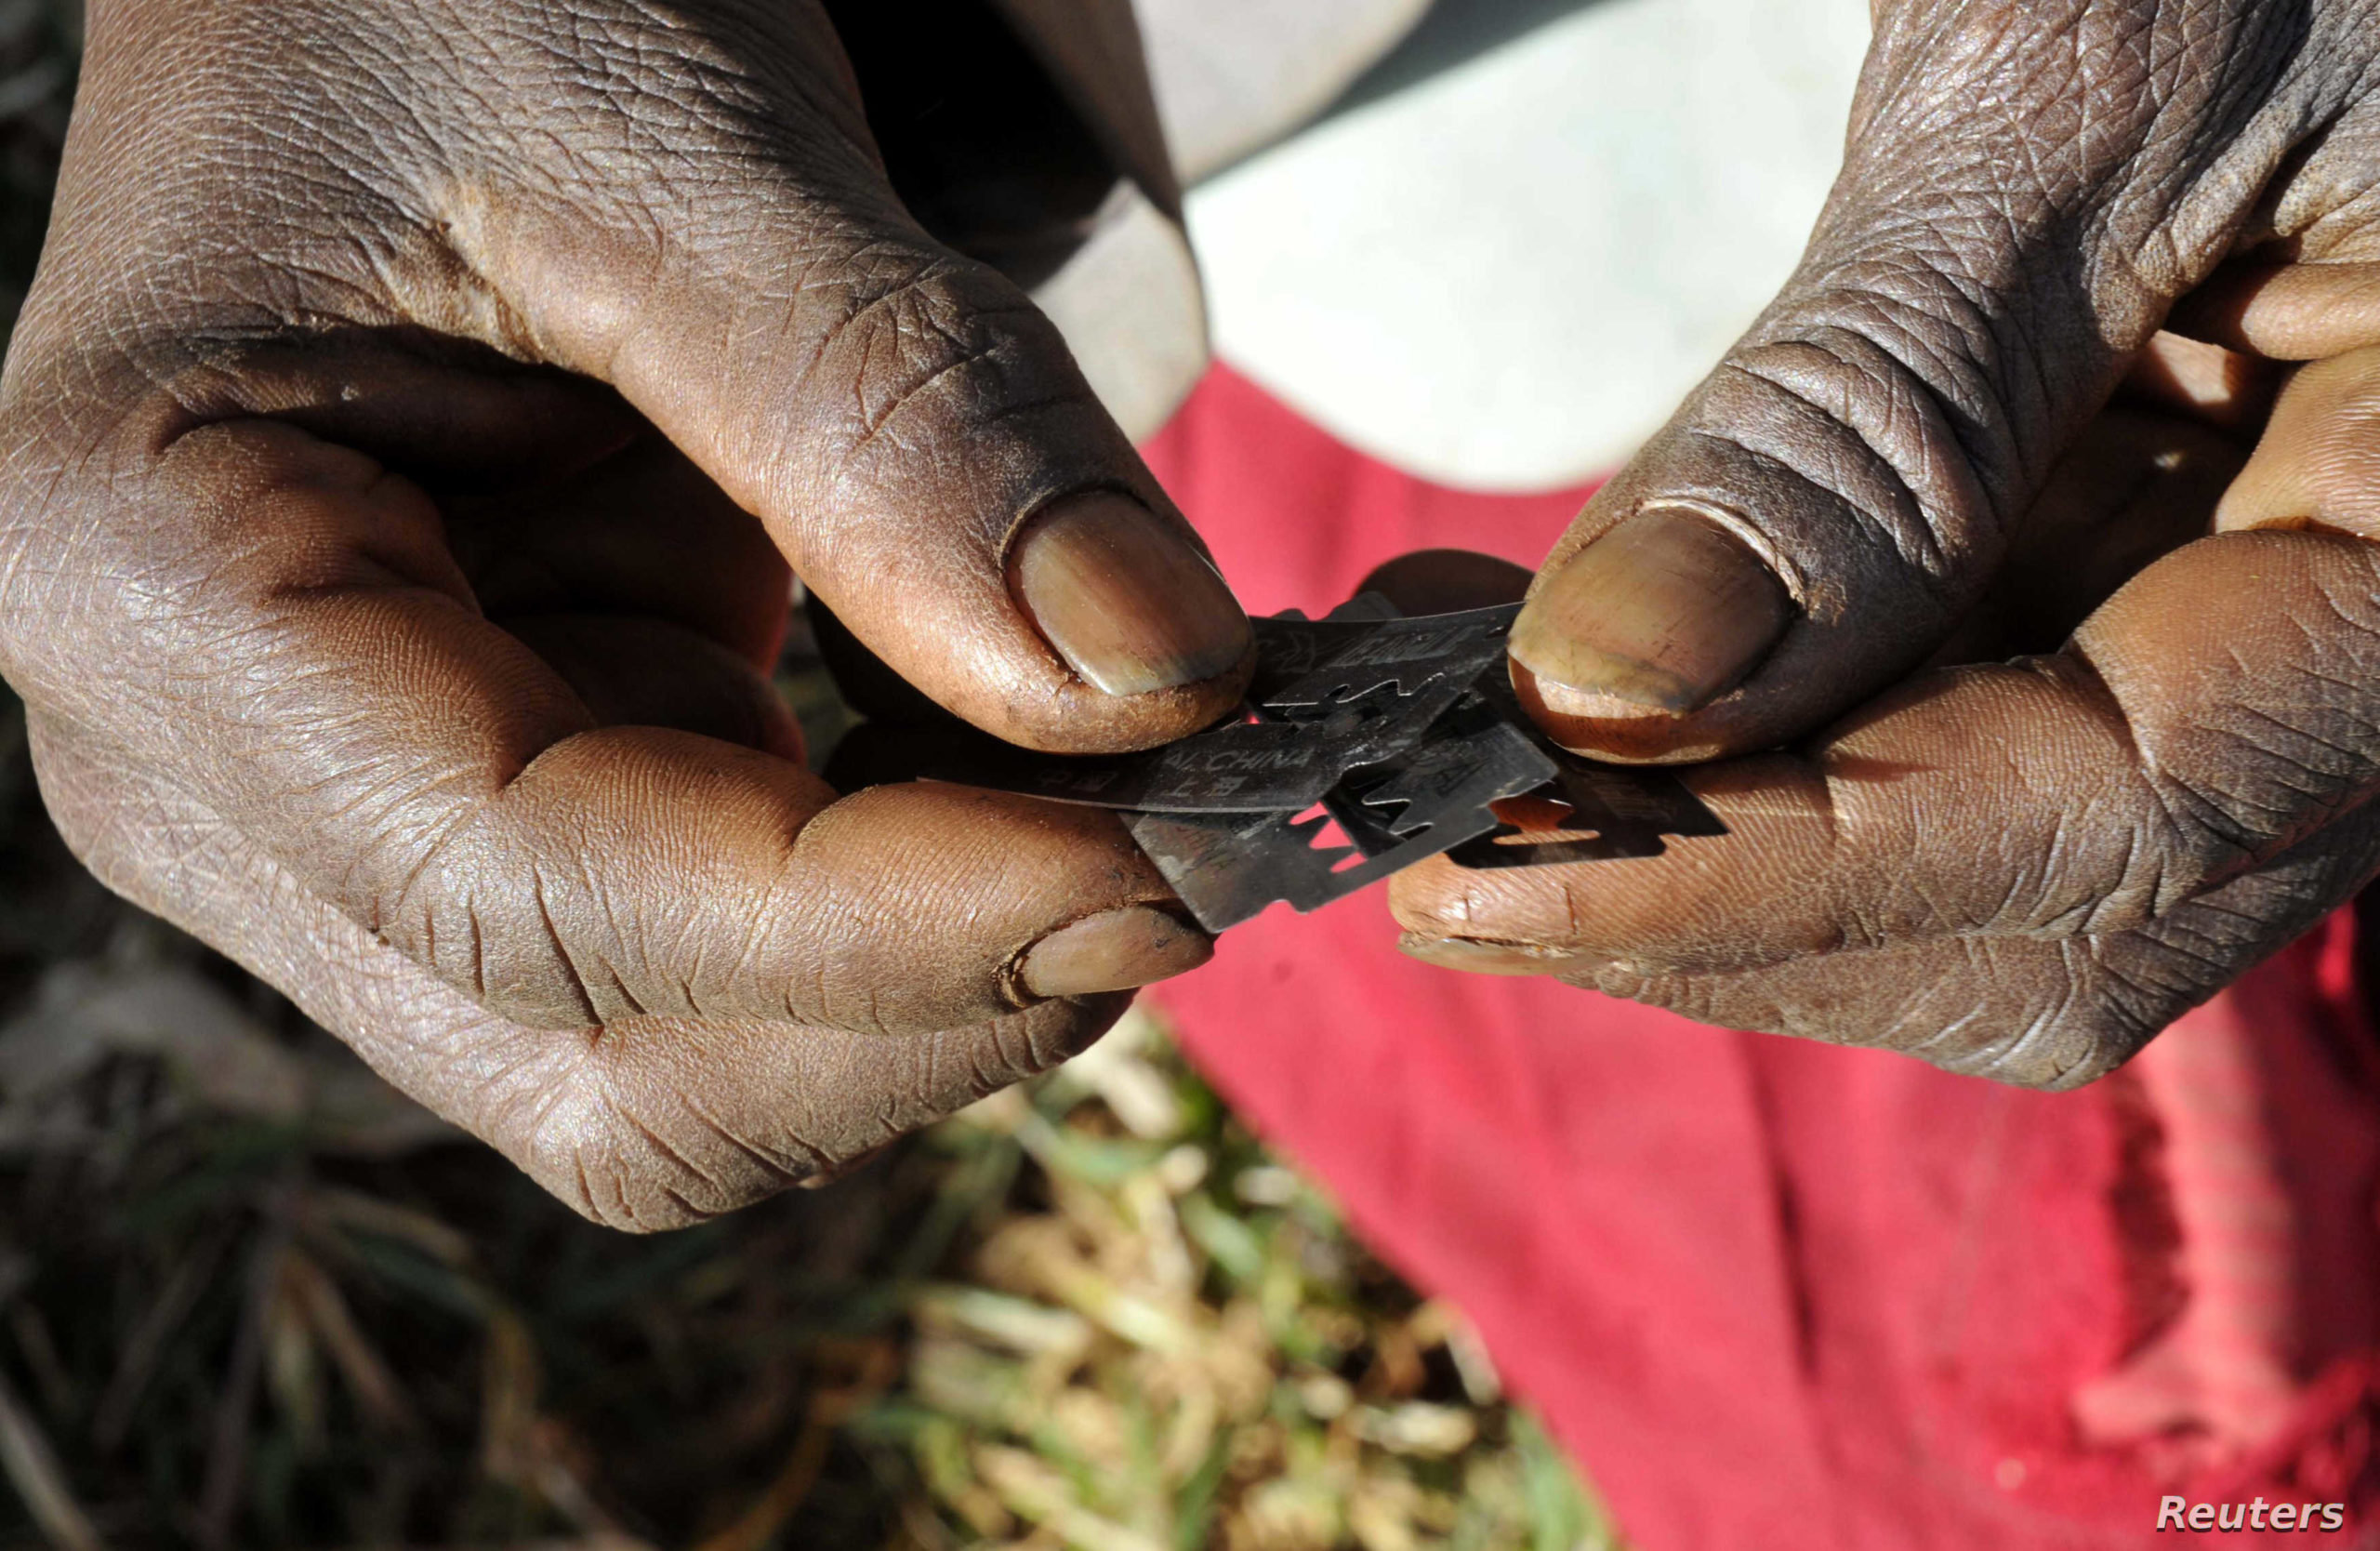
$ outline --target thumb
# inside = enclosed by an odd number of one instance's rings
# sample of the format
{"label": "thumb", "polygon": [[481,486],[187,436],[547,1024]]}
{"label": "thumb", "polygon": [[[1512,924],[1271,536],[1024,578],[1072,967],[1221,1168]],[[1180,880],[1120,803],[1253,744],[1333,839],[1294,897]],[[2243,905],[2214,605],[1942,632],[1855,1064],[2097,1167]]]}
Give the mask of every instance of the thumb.
{"label": "thumb", "polygon": [[2174,305],[2225,253],[2301,127],[2337,112],[2338,86],[2284,67],[2296,49],[2269,7],[2169,4],[1924,5],[1887,0],[1858,92],[1844,166],[1800,267],[1777,299],[1642,454],[1592,500],[1550,558],[1512,635],[1513,675],[1524,699],[1564,744],[1610,759],[1685,761],[1768,747],[1825,722],[1919,664],[1978,598],[2052,467]]}
{"label": "thumb", "polygon": [[766,143],[691,149],[591,190],[581,177],[564,200],[531,192],[452,223],[453,239],[556,364],[608,380],[738,502],[760,516],[803,581],[879,658],[949,709],[1012,742],[1077,752],[1151,746],[1206,725],[1236,703],[1252,651],[1250,627],[1197,537],[1091,392],[1056,328],[1010,280],[933,242],[895,199],[861,125],[787,99],[743,132]]}

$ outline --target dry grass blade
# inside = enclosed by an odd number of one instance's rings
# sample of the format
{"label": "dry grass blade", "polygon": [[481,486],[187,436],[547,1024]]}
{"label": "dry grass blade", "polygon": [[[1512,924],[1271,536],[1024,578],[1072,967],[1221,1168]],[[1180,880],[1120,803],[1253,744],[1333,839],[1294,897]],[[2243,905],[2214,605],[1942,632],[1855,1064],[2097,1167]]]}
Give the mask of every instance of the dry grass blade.
{"label": "dry grass blade", "polygon": [[232,1525],[245,1490],[253,1413],[271,1344],[274,1304],[288,1238],[285,1213],[275,1213],[273,1224],[255,1252],[246,1280],[247,1295],[212,1418],[195,1539],[205,1551],[223,1551],[232,1544]]}
{"label": "dry grass blade", "polygon": [[1618,1545],[1600,1513],[1535,1429],[1508,1407],[1478,1339],[1450,1306],[1421,1303],[1362,1253],[1325,1200],[1264,1153],[1183,1067],[1147,1015],[1134,1014],[1092,1062],[979,1106],[936,1133],[936,1144],[961,1161],[1021,1154],[1032,1168],[985,1173],[1012,1182],[965,1266],[983,1289],[931,1288],[911,1300],[918,1329],[906,1385],[878,1425],[908,1446],[946,1544],[984,1544],[1030,1528],[1026,1544],[1133,1551],[1593,1551]]}
{"label": "dry grass blade", "polygon": [[35,1524],[57,1551],[105,1551],[105,1544],[72,1491],[49,1439],[4,1374],[0,1374],[0,1463]]}
{"label": "dry grass blade", "polygon": [[1075,1551],[1167,1551],[1162,1543],[1082,1506],[1065,1476],[1038,1456],[1023,1450],[985,1447],[976,1455],[979,1473],[1010,1509],[1027,1521],[1044,1527]]}
{"label": "dry grass blade", "polygon": [[365,1419],[389,1431],[409,1430],[416,1425],[414,1411],[400,1382],[358,1324],[337,1283],[309,1256],[293,1250],[283,1267],[284,1288],[312,1334],[332,1358]]}
{"label": "dry grass blade", "polygon": [[470,1264],[472,1245],[469,1235],[425,1213],[349,1189],[317,1186],[308,1191],[301,1205],[302,1216],[310,1227],[355,1230],[403,1241],[448,1266],[461,1268]]}
{"label": "dry grass blade", "polygon": [[509,1311],[498,1311],[488,1322],[483,1362],[482,1413],[480,1462],[483,1472],[496,1481],[519,1484],[533,1481],[536,1469],[539,1375],[535,1340],[522,1319]]}
{"label": "dry grass blade", "polygon": [[837,1430],[859,1411],[875,1402],[900,1373],[900,1354],[890,1343],[868,1343],[858,1374],[849,1385],[820,1390],[813,1398],[793,1449],[760,1499],[729,1528],[703,1541],[695,1551],[768,1551],[817,1485],[824,1472]]}
{"label": "dry grass blade", "polygon": [[162,1288],[126,1340],[92,1422],[92,1440],[102,1453],[112,1453],[124,1440],[138,1404],[168,1343],[196,1305],[222,1255],[223,1245],[218,1241],[203,1244],[171,1268]]}

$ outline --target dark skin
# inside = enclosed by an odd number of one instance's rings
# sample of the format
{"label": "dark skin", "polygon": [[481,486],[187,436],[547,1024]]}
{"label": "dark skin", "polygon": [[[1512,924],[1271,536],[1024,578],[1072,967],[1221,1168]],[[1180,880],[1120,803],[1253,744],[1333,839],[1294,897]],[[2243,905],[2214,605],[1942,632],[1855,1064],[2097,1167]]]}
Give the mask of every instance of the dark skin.
{"label": "dark skin", "polygon": [[[1567,745],[1611,759],[1714,762],[1686,774],[1735,832],[1645,861],[1481,874],[1436,863],[1396,880],[1395,905],[1421,957],[1500,973],[1542,973],[1724,1025],[1903,1050],[1954,1069],[2048,1088],[2087,1082],[2358,890],[2380,867],[2380,502],[2372,475],[2380,385],[2380,11],[2367,4],[2065,0],[2051,6],[1881,3],[1843,177],[1794,281],[1665,431],[1590,504],[1539,578],[1514,638],[1514,681]],[[2130,374],[2131,396],[2184,411],[2161,419],[2105,407]]]}
{"label": "dark skin", "polygon": [[1248,658],[1247,622],[1047,321],[999,274],[931,240],[891,192],[834,32],[813,4],[205,3],[101,0],[41,277],[11,351],[0,418],[0,663],[25,700],[40,782],[66,838],[105,882],[249,965],[415,1096],[479,1133],[584,1213],[629,1228],[685,1224],[834,1169],[907,1129],[1074,1053],[1114,1020],[1133,987],[1196,965],[1210,949],[1111,816],[946,787],[895,785],[841,797],[802,765],[800,734],[768,683],[796,572],[882,660],[953,710],[1013,741],[1084,751],[1146,747],[1201,727],[1236,702]]}
{"label": "dark skin", "polygon": [[[645,1228],[693,1221],[809,1177],[1096,1038],[1136,987],[1204,959],[1153,870],[1105,816],[919,785],[839,795],[810,773],[764,678],[793,572],[902,681],[987,731],[1044,748],[1143,748],[1196,729],[1235,703],[1248,635],[1187,530],[1021,292],[928,237],[892,192],[831,25],[810,3],[99,0],[51,242],[0,393],[0,666],[25,698],[43,787],[69,840],[107,882],[249,964],[403,1085],[600,1220]],[[2373,6],[2237,0],[1884,4],[1844,177],[1802,272],[1753,335],[1564,541],[1515,639],[1515,678],[1566,742],[1615,758],[1722,761],[1690,776],[1736,831],[1655,860],[1488,876],[1418,868],[1395,892],[1418,951],[1465,965],[1547,972],[1718,1021],[1892,1046],[2017,1081],[2082,1081],[2348,894],[2377,868],[2378,511],[2360,467],[2380,396],[2380,240],[2363,219],[2380,174]],[[2147,363],[2148,391],[2233,431],[2101,414],[2167,324],[2241,355]],[[2253,358],[2305,362],[2234,484],[2219,439],[2261,424]],[[2158,558],[2226,489],[2215,537]],[[1625,524],[1634,536],[1570,580],[1576,555]],[[2009,667],[1935,668],[2029,645],[2052,655]]]}

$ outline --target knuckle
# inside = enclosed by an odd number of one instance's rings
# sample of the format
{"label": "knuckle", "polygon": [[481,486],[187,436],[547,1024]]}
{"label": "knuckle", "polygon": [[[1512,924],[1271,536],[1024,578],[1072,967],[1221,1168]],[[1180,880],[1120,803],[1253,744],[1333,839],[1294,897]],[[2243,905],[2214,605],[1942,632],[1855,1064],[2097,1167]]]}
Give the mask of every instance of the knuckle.
{"label": "knuckle", "polygon": [[498,1147],[548,1191],[594,1223],[632,1233],[665,1231],[714,1220],[793,1186],[827,1182],[896,1137],[1078,1054],[1111,1027],[1131,1002],[1130,992],[1048,1003],[976,1028],[906,1041],[884,1055],[839,1071],[829,1065],[807,1071],[778,1032],[755,1048],[731,1028],[679,1019],[630,1019],[610,1028],[521,1036],[535,1041],[479,1099],[471,1128]]}
{"label": "knuckle", "polygon": [[1052,1001],[971,1027],[911,1041],[897,1074],[886,1071],[884,1090],[891,1097],[879,1115],[887,1135],[898,1134],[929,1123],[993,1094],[1047,1071],[1086,1050],[1117,1022],[1133,1001],[1132,992]]}
{"label": "knuckle", "polygon": [[2313,924],[2363,882],[2380,854],[2380,821],[2360,815],[2266,866],[2195,895],[2136,927],[2049,943],[2015,939],[1977,939],[1981,950],[2003,956],[2018,974],[1978,976],[1989,988],[1984,1005],[2004,999],[2009,1011],[1987,1014],[2009,1033],[1971,1048],[1950,1068],[2052,1091],[2080,1087],[2119,1067],[2175,1020],[2227,988],[2258,961]]}
{"label": "knuckle", "polygon": [[2210,728],[2200,731],[2202,739],[2233,746],[2219,758],[2186,768],[2161,770],[2149,784],[2163,836],[2177,868],[2177,889],[2168,890],[2161,901],[2169,910],[2203,888],[2211,881],[2249,864],[2275,840],[2304,829],[2308,814],[2307,796],[2321,784],[2311,771],[2294,762],[2288,749],[2273,748],[2262,736],[2252,742]]}
{"label": "knuckle", "polygon": [[2115,1069],[2215,984],[2174,963],[2108,973],[2102,943],[2090,939],[2043,940],[1968,935],[1912,948],[1856,951],[1728,974],[1648,975],[1615,965],[1567,979],[1709,1023],[1761,1030],[1831,1044],[1897,1052],[1951,1072],[2028,1088],[2057,1092],[2083,1085]]}
{"label": "knuckle", "polygon": [[1711,405],[1713,427],[1752,454],[1836,497],[1861,529],[1866,543],[1884,549],[1909,578],[1945,601],[1971,584],[1977,562],[1995,552],[2004,527],[1995,496],[1980,481],[1992,475],[1991,460],[1973,461],[1969,449],[1998,433],[1999,412],[1950,330],[1926,330],[1924,311],[1866,292],[1820,297],[1762,332],[1728,358]]}
{"label": "knuckle", "polygon": [[2200,909],[2138,930],[2048,943],[1977,938],[1961,942],[1970,969],[1962,993],[1977,1006],[1963,1015],[1920,994],[1900,1015],[1862,1041],[1912,1053],[1950,1071],[2041,1091],[2063,1092],[2087,1085],[2122,1067],[2168,1026],[2228,984],[2259,955],[2254,945],[2268,935],[2265,925]]}
{"label": "knuckle", "polygon": [[714,1220],[831,1170],[837,1158],[782,1136],[760,1141],[712,1112],[681,1087],[686,1072],[655,1047],[703,1040],[700,1026],[658,1022],[559,1038],[579,1041],[566,1067],[483,1128],[549,1192],[597,1224],[632,1233],[665,1231]]}
{"label": "knuckle", "polygon": [[[666,997],[617,923],[601,918],[602,900],[570,897],[584,891],[552,887],[534,859],[518,868],[475,866],[480,858],[460,859],[461,866],[442,867],[434,860],[413,885],[398,894],[384,916],[368,887],[364,904],[383,937],[444,982],[512,1023],[547,1030],[596,1030],[628,1017],[694,1012],[684,997]],[[580,920],[592,907],[599,919]]]}
{"label": "knuckle", "polygon": [[2244,854],[2220,835],[2177,813],[2163,801],[2127,783],[2113,792],[2086,798],[2051,815],[2041,830],[2014,843],[2006,869],[2012,882],[1993,908],[1978,911],[1971,929],[1995,935],[2087,939],[2143,927],[2183,907],[2215,878],[2244,862]]}
{"label": "knuckle", "polygon": [[2187,861],[2188,893],[2203,890],[2313,836],[2365,804],[2375,779],[2380,731],[2353,711],[2338,716],[2301,703],[2278,714],[2247,706],[2208,707],[2199,725],[2164,741],[2161,761],[2148,784],[2174,854]]}
{"label": "knuckle", "polygon": [[880,251],[842,262],[841,296],[802,383],[804,399],[838,407],[839,472],[864,470],[871,456],[939,435],[961,433],[1044,405],[1088,403],[1089,393],[1049,322],[1022,293],[986,266],[957,258],[919,252],[885,254]]}
{"label": "knuckle", "polygon": [[1954,1057],[1934,1061],[1945,1069],[2039,1091],[2062,1092],[2086,1085],[2119,1067],[2188,1003],[2173,1001],[2156,984],[2137,983],[2077,965],[2087,946],[2060,944],[2079,950],[2068,957],[2064,974],[2050,983],[2019,988],[2014,1007],[1991,1021],[2003,1031]]}
{"label": "knuckle", "polygon": [[[2049,942],[1964,936],[1939,945],[1936,950],[1879,966],[1874,996],[1827,1034],[1837,1041],[1909,1054],[1948,1071],[2029,1088],[2054,1089],[2070,1086],[2112,1067],[2108,1054],[2122,1035],[2103,1014],[2118,1011],[2099,1005],[2080,970],[2084,962],[2075,939]],[[1825,1026],[1827,1012],[1805,1009],[1801,1016]]]}

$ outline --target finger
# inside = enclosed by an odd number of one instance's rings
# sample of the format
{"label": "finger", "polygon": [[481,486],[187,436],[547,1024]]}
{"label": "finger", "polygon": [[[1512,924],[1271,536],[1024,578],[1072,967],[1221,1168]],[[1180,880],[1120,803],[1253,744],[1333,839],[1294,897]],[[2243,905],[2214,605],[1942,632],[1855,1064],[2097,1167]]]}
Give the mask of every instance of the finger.
{"label": "finger", "polygon": [[[938,761],[950,716],[924,697],[857,641],[814,597],[806,607],[822,655],[848,702],[869,719],[839,744],[827,776],[841,790],[904,777]],[[1526,592],[1530,574],[1522,566],[1475,551],[1435,549],[1399,556],[1374,569],[1357,587],[1356,593],[1379,592],[1405,615],[1417,616],[1517,602]]]}
{"label": "finger", "polygon": [[1926,657],[1990,582],[2015,527],[2074,433],[2100,407],[2172,304],[2219,259],[2289,146],[2280,119],[2238,119],[2278,86],[2295,46],[2272,14],[2249,8],[2057,7],[2011,19],[1981,6],[1883,6],[1843,172],[1800,268],[1767,312],[1638,458],[1597,495],[1550,558],[1512,638],[1515,684],[1560,740],[1605,757],[1685,761],[1770,746],[1838,714]]}
{"label": "finger", "polygon": [[1518,602],[1527,592],[1531,574],[1524,567],[1485,553],[1453,549],[1415,551],[1386,562],[1366,577],[1356,593],[1379,592],[1409,617],[1455,612]]}
{"label": "finger", "polygon": [[2380,776],[2367,735],[2380,706],[2380,548],[2324,534],[2256,533],[2204,539],[2162,560],[2097,611],[2067,652],[2025,663],[1936,672],[1881,700],[1804,753],[1756,757],[1684,775],[1730,829],[1726,837],[1674,840],[1665,855],[1581,866],[1469,872],[1438,861],[1399,877],[1392,898],[1406,928],[1425,937],[1516,945],[1653,975],[1724,974],[1820,955],[1968,935],[2056,938],[2135,931],[2273,857],[2365,800]]}
{"label": "finger", "polygon": [[2172,326],[2195,338],[2238,351],[2278,361],[2318,361],[2380,342],[2380,263],[2351,261],[2287,264],[2248,258],[2224,267],[2177,309]]}
{"label": "finger", "polygon": [[[763,90],[765,106],[702,100],[715,84],[693,74],[671,81],[650,111],[683,120],[693,154],[592,191],[576,169],[555,189],[538,181],[450,214],[458,249],[555,362],[611,382],[742,506],[759,514],[809,587],[893,670],[985,731],[1035,747],[1101,750],[1150,746],[1205,725],[1235,703],[1253,651],[1248,624],[1194,533],[1092,395],[1054,326],[998,272],[933,244],[894,200],[855,113]],[[759,60],[784,42],[737,40]],[[672,57],[677,39],[654,39],[654,57]],[[718,145],[721,121],[743,126]],[[616,107],[589,102],[599,121]]]}
{"label": "finger", "polygon": [[[1415,551],[1382,563],[1358,583],[1355,593],[1379,592],[1408,616],[1424,616],[1516,602],[1526,593],[1530,575],[1526,568],[1482,552],[1450,549]],[[847,701],[873,722],[903,728],[949,726],[950,716],[885,664],[813,595],[804,604],[821,655]],[[864,735],[845,748],[856,756],[882,739]],[[904,737],[898,741],[910,748],[921,747],[917,740]]]}
{"label": "finger", "polygon": [[2217,526],[2225,531],[2319,526],[2372,539],[2380,536],[2380,347],[2366,347],[2299,368],[2281,393],[2255,452],[2217,510]]}
{"label": "finger", "polygon": [[2268,417],[2284,372],[2274,361],[2161,330],[2133,360],[2120,391],[2120,399],[2135,405],[2160,410],[2228,431],[2254,435]]}
{"label": "finger", "polygon": [[2380,870],[2380,813],[2368,806],[2276,859],[2135,930],[2079,937],[1965,936],[1794,960],[1757,969],[1705,975],[1646,974],[1611,964],[1566,973],[1572,983],[1671,1010],[1708,1024],[1901,1052],[1959,1073],[2053,1091],[2079,1087],[2116,1068],[2185,1012],[2313,926]]}
{"label": "finger", "polygon": [[1129,1000],[1117,994],[1052,1001],[985,1024],[889,1041],[871,1034],[765,1022],[631,1016],[603,1029],[548,1029],[507,1022],[364,930],[208,808],[156,776],[152,765],[107,760],[36,714],[31,729],[45,795],[77,852],[112,888],[223,949],[343,1040],[400,1090],[493,1145],[554,1195],[601,1224],[640,1231],[676,1227],[730,1212],[794,1184],[823,1178],[892,1138],[1081,1050],[1114,1022]]}
{"label": "finger", "polygon": [[15,636],[10,665],[62,721],[90,735],[138,727],[155,746],[122,754],[185,772],[192,793],[350,918],[512,1023],[581,1028],[634,1015],[753,1018],[893,1032],[935,1030],[994,1018],[1046,997],[1110,989],[1204,959],[1208,941],[1174,921],[1164,883],[1110,815],[947,788],[889,788],[843,802],[800,767],[761,752],[657,727],[601,726],[584,700],[521,640],[480,617],[443,554],[435,507],[369,460],[272,422],[245,421],[192,431],[165,454],[152,482],[99,510],[127,551],[159,557],[153,584],[176,590],[170,616],[71,619],[69,631],[112,630],[124,672],[106,683],[78,674],[69,646]]}

